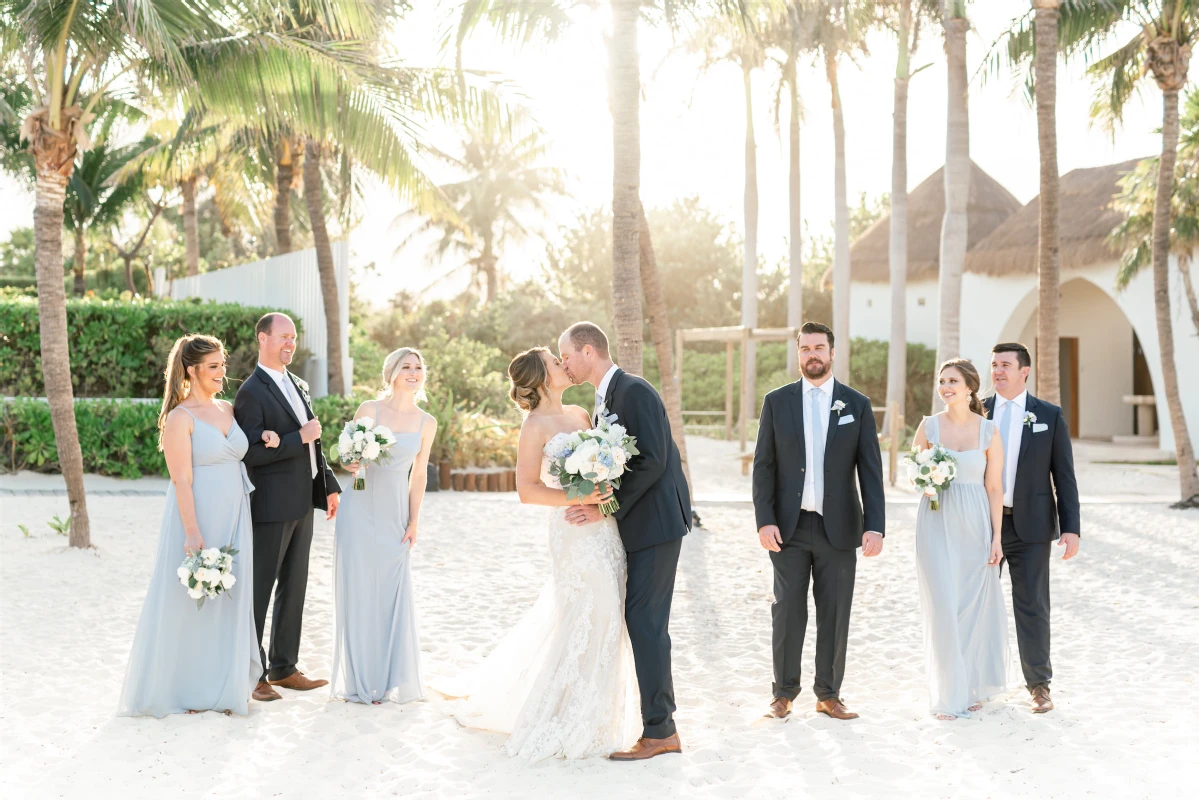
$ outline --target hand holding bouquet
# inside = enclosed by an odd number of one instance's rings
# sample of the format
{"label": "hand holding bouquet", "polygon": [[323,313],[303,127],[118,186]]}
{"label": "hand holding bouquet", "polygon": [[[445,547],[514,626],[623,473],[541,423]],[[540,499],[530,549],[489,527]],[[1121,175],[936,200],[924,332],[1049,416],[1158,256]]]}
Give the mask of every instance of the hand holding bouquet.
{"label": "hand holding bouquet", "polygon": [[[369,417],[365,417],[358,420],[352,420],[346,423],[339,437],[336,448],[338,457],[343,466],[358,465],[364,463],[384,463],[389,456],[388,450],[397,442],[394,434],[384,426],[375,424],[375,420]],[[353,488],[358,491],[366,488],[365,476],[360,470],[355,476]]]}
{"label": "hand holding bouquet", "polygon": [[237,581],[232,572],[233,558],[239,551],[230,545],[219,548],[202,549],[186,557],[177,571],[181,584],[187,589],[189,597],[197,601],[197,608],[202,608],[206,599],[213,598],[229,591]]}
{"label": "hand holding bouquet", "polygon": [[[567,494],[568,499],[580,501],[599,489],[604,495],[618,488],[629,459],[639,454],[635,437],[628,435],[624,427],[614,423],[615,417],[606,417],[601,407],[598,426],[590,430],[576,432],[565,438],[551,455],[551,473],[560,483]],[[598,505],[602,514],[609,515],[619,509],[619,503],[613,498]]]}
{"label": "hand holding bouquet", "polygon": [[956,476],[956,460],[945,447],[939,444],[933,444],[930,448],[922,450],[915,446],[910,454],[904,458],[903,464],[908,467],[909,475],[914,487],[930,498],[930,509],[936,511],[940,507],[939,496],[950,484]]}

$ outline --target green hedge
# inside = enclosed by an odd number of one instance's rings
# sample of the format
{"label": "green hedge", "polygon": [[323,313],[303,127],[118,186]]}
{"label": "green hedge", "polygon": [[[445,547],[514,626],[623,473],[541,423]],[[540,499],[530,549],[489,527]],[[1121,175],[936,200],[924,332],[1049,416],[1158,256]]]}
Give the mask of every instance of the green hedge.
{"label": "green hedge", "polygon": [[[162,395],[165,363],[173,342],[184,333],[206,333],[222,340],[229,352],[229,377],[239,380],[251,373],[258,353],[253,330],[256,320],[270,309],[192,300],[180,301],[135,299],[126,301],[80,298],[67,300],[72,380],[77,397],[158,397]],[[37,298],[6,295],[0,298],[0,394],[12,396],[43,396]]]}
{"label": "green hedge", "polygon": [[[86,472],[132,478],[150,475],[167,476],[165,460],[158,448],[157,418],[161,405],[127,399],[107,400],[79,399],[74,406]],[[0,409],[0,445],[5,469],[55,473],[60,471],[54,434],[48,404],[38,399],[24,398],[5,401]],[[364,397],[343,397],[331,396],[314,400],[314,411],[326,430],[323,441],[333,444],[342,424],[350,418]]]}

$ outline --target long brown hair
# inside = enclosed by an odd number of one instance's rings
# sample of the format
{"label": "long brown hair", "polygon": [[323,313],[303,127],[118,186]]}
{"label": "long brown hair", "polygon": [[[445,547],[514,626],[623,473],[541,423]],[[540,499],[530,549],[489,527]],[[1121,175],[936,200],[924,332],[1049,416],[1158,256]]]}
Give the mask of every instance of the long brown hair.
{"label": "long brown hair", "polygon": [[542,399],[540,390],[548,384],[549,375],[541,354],[550,351],[544,347],[534,347],[519,354],[511,362],[507,370],[510,381],[510,398],[525,413],[533,411]]}
{"label": "long brown hair", "polygon": [[159,449],[162,450],[162,438],[169,413],[181,403],[188,395],[191,380],[186,368],[200,365],[206,357],[216,352],[224,352],[222,341],[211,336],[200,334],[188,334],[177,339],[172,348],[168,357],[165,373],[165,384],[163,402],[158,420],[159,438]]}
{"label": "long brown hair", "polygon": [[969,408],[973,413],[986,417],[986,411],[979,395],[981,380],[979,373],[970,360],[963,358],[953,358],[942,363],[938,371],[938,378],[946,368],[955,368],[963,377],[970,392],[970,399]]}

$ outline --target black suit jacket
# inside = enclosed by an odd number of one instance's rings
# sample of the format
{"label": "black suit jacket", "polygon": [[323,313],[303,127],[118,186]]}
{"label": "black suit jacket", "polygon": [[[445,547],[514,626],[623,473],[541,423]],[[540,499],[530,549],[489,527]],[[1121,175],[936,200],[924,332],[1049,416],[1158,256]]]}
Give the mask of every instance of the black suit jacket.
{"label": "black suit jacket", "polygon": [[[1024,410],[1036,416],[1036,425],[1046,424],[1047,429],[1034,433],[1032,424],[1025,426],[1021,433],[1015,482],[1013,489],[1012,521],[1017,535],[1024,542],[1047,542],[1059,538],[1060,531],[1080,533],[1080,507],[1068,427],[1060,407],[1039,399],[1028,393]],[[984,403],[988,418],[994,419],[996,396],[992,395]]]}
{"label": "black suit jacket", "polygon": [[[306,420],[298,420],[292,407],[272,378],[259,367],[241,386],[235,396],[234,415],[249,441],[249,448],[243,459],[255,490],[252,495],[251,510],[254,523],[302,519],[313,507],[327,509],[327,494],[341,491],[338,481],[326,463],[319,438],[314,441],[317,463],[317,477],[312,477],[308,449],[301,440],[300,427],[314,416],[311,407],[296,387],[306,412]],[[278,448],[267,448],[261,438],[264,429],[274,431],[281,437]]]}
{"label": "black suit jacket", "polygon": [[[831,399],[834,406],[839,399],[846,404],[841,413],[831,409],[826,424],[823,513],[825,532],[831,544],[839,549],[851,550],[861,546],[863,533],[868,530],[885,535],[885,504],[881,456],[871,404],[868,397],[836,381]],[[803,381],[798,381],[768,393],[763,404],[754,456],[753,497],[758,528],[768,525],[778,525],[784,544],[794,535],[800,515],[806,468],[805,428],[803,413]],[[843,425],[838,423],[851,415],[854,420]]]}
{"label": "black suit jacket", "polygon": [[658,393],[649,382],[618,369],[609,384],[605,397],[605,407],[608,413],[617,415],[616,423],[624,426],[629,434],[636,437],[639,454],[631,459],[614,495],[621,507],[614,513],[626,551],[633,552],[685,537],[691,522],[691,502],[678,448],[673,440],[665,407]]}

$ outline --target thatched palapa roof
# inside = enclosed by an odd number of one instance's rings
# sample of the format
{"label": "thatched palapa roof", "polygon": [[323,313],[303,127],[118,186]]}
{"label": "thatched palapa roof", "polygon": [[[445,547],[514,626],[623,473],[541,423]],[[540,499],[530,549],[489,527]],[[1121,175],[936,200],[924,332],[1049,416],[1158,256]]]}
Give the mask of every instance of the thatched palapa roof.
{"label": "thatched palapa roof", "polygon": [[[939,270],[939,253],[942,222],[945,210],[943,167],[920,183],[908,196],[908,280],[936,278]],[[1021,202],[971,160],[971,178],[967,209],[968,219],[968,248],[973,247],[1021,208]],[[851,279],[855,281],[889,282],[890,214],[877,221],[852,244],[850,253]]]}
{"label": "thatched palapa roof", "polygon": [[[1075,268],[1119,259],[1121,253],[1107,245],[1107,236],[1123,219],[1121,213],[1111,208],[1112,197],[1119,192],[1119,180],[1135,168],[1141,159],[1116,164],[1073,170],[1060,177],[1059,220],[1059,251],[1061,268]],[[1031,274],[1036,272],[1039,231],[1039,197],[1032,200],[967,252],[965,271],[989,275]]]}

